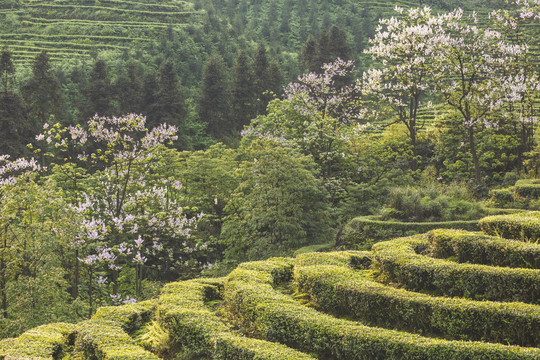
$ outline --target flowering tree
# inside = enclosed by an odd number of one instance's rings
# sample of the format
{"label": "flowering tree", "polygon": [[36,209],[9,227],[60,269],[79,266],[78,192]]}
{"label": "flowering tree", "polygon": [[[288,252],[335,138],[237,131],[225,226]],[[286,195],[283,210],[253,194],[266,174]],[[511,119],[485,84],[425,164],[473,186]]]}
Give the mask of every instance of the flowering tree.
{"label": "flowering tree", "polygon": [[522,164],[522,156],[524,152],[531,150],[534,144],[534,132],[537,121],[538,105],[536,101],[540,87],[540,74],[534,69],[539,57],[530,51],[530,46],[534,43],[535,38],[530,31],[540,18],[540,1],[536,0],[528,1],[517,0],[512,8],[501,10],[496,10],[489,14],[494,26],[500,30],[504,39],[508,41],[521,46],[522,51],[514,57],[513,63],[508,69],[508,76],[512,78],[515,85],[511,92],[516,98],[505,107],[505,113],[513,116],[512,120],[517,128],[517,137],[520,142],[518,154],[518,164]]}
{"label": "flowering tree", "polygon": [[345,157],[346,142],[351,133],[364,129],[359,123],[368,116],[361,99],[361,87],[358,83],[344,84],[344,79],[351,76],[355,70],[352,61],[337,60],[322,66],[322,74],[310,73],[300,76],[297,81],[290,84],[285,88],[286,101],[275,100],[269,104],[268,115],[256,118],[251,125],[242,135],[255,135],[261,137],[277,139],[288,142],[298,149],[304,154],[311,155],[320,167],[322,178],[326,181],[332,178],[338,170],[340,161]]}
{"label": "flowering tree", "polygon": [[[364,76],[364,87],[366,91],[389,104],[397,116],[395,122],[400,122],[406,126],[411,144],[416,155],[417,132],[424,126],[424,122],[418,122],[418,110],[425,105],[430,106],[431,103],[424,100],[427,92],[432,84],[432,78],[434,70],[433,63],[436,43],[433,39],[438,23],[437,18],[432,15],[429,7],[409,9],[404,16],[403,8],[397,7],[395,9],[401,16],[399,18],[381,19],[374,38],[369,41],[373,45],[364,51],[372,55],[373,59],[382,61],[382,68],[370,69]],[[415,161],[413,168],[417,166]]]}
{"label": "flowering tree", "polygon": [[523,78],[507,76],[507,66],[512,63],[514,58],[522,53],[523,49],[519,44],[509,44],[501,39],[501,33],[494,31],[480,28],[477,24],[478,20],[474,12],[468,20],[473,24],[466,23],[462,10],[459,9],[447,14],[439,15],[437,32],[433,39],[437,42],[437,54],[434,65],[437,70],[435,78],[436,89],[446,102],[461,115],[462,120],[461,124],[466,133],[468,146],[473,162],[475,179],[479,184],[482,180],[479,156],[475,136],[484,129],[499,126],[491,117],[505,104],[518,99],[517,90],[521,87]]}
{"label": "flowering tree", "polygon": [[100,269],[103,276],[98,279],[102,286],[111,284],[113,300],[118,299],[118,276],[122,266],[135,269],[135,295],[141,297],[144,270],[148,262],[153,259],[152,266],[158,271],[180,266],[191,257],[193,252],[204,245],[189,240],[191,230],[200,216],[187,216],[177,199],[181,184],[173,179],[160,179],[153,175],[153,166],[157,146],[175,140],[176,127],[163,124],[150,131],[146,129],[144,117],[133,114],[118,118],[95,117],[90,120],[86,129],[81,126],[62,128],[46,125],[43,133],[37,136],[37,140],[44,142],[57,151],[53,159],[82,162],[95,169],[95,173],[80,180],[81,186],[74,209],[84,216],[75,245],[80,261],[88,266],[90,308],[93,307],[92,291],[96,280],[93,275]]}

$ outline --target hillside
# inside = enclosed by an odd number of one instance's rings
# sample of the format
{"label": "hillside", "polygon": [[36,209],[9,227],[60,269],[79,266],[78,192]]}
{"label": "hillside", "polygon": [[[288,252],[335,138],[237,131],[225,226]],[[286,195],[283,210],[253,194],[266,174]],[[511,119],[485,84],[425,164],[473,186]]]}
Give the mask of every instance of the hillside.
{"label": "hillside", "polygon": [[[205,278],[166,284],[158,298],[136,304],[100,308],[91,319],[74,325],[61,323],[45,325],[28,331],[19,337],[0,341],[0,359],[76,359],[80,358],[119,359],[341,359],[533,359],[540,359],[539,244],[456,230],[435,230],[428,233],[379,243],[369,252],[352,251],[302,254],[295,258],[278,258],[241,264],[225,278]],[[511,217],[484,218],[482,227],[491,234],[507,222],[517,221]],[[513,229],[530,226],[518,220]],[[514,232],[504,236],[515,237]]]}

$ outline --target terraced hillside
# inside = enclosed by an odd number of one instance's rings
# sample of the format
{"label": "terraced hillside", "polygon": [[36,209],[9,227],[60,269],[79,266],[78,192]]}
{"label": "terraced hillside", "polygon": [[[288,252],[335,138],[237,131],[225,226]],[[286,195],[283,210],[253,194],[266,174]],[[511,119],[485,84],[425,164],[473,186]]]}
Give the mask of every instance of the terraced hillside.
{"label": "terraced hillside", "polygon": [[[434,230],[428,233],[376,244],[371,252],[338,252],[301,254],[296,259],[278,258],[242,264],[225,278],[191,280],[167,284],[158,299],[137,304],[100,308],[92,319],[76,324],[50,324],[33,329],[17,338],[0,340],[0,359],[74,359],[78,358],[123,359],[431,359],[540,359],[540,244],[457,230]],[[488,218],[490,226],[499,226]]]}
{"label": "terraced hillside", "polygon": [[183,1],[159,1],[149,0],[135,1],[113,0],[91,1],[57,0],[53,1],[35,0],[25,0],[17,3],[6,9],[0,9],[0,44],[9,46],[17,63],[27,65],[41,50],[47,50],[53,60],[76,59],[89,56],[93,52],[104,50],[121,50],[134,49],[151,40],[155,40],[168,29],[182,27],[189,23],[198,22],[202,11],[195,11],[193,4]]}

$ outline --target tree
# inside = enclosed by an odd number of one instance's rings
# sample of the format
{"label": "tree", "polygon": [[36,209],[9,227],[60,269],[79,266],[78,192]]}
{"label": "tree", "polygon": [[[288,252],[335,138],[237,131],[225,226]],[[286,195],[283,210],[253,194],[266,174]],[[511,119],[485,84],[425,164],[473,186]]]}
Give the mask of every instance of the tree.
{"label": "tree", "polygon": [[[382,61],[382,68],[371,69],[364,77],[365,82],[364,88],[376,97],[385,102],[391,107],[396,116],[395,122],[399,122],[406,126],[413,152],[417,155],[417,132],[424,127],[424,121],[419,121],[419,110],[424,106],[430,106],[426,99],[428,91],[433,82],[434,70],[434,56],[436,44],[432,39],[435,35],[435,25],[430,8],[426,7],[422,9],[409,9],[405,15],[398,18],[380,19],[380,26],[374,38],[370,40],[371,47],[364,52],[370,54],[373,58]],[[412,169],[417,170],[417,160],[413,157]],[[403,15],[403,9],[396,6],[396,11]]]}
{"label": "tree", "polygon": [[12,78],[15,73],[15,67],[11,58],[12,54],[5,46],[0,54],[0,73],[2,81],[3,91],[6,93],[10,91],[10,82]]}
{"label": "tree", "polygon": [[255,115],[255,111],[256,99],[254,89],[254,76],[246,52],[242,49],[238,54],[234,67],[233,74],[233,80],[231,90],[231,116],[235,130],[240,131],[244,126],[249,124],[249,122]]}
{"label": "tree", "polygon": [[308,70],[310,72],[315,72],[320,69],[320,65],[318,64],[317,53],[317,45],[316,41],[310,33],[307,39],[303,45],[300,56],[301,58],[304,70]]}
{"label": "tree", "polygon": [[[180,88],[180,85],[172,62],[168,60],[160,66],[157,78],[157,91],[153,94],[147,94],[146,102],[154,101],[149,103],[148,120],[149,127],[154,127],[159,124],[164,123],[182,128],[186,113],[185,97]],[[150,92],[150,89],[145,90]]]}
{"label": "tree", "polygon": [[308,157],[300,156],[291,149],[282,147],[272,140],[257,140],[247,146],[245,150],[247,158],[240,166],[240,184],[233,194],[231,201],[225,209],[230,214],[223,225],[222,236],[229,247],[226,252],[228,259],[239,261],[259,259],[278,254],[291,253],[293,249],[306,245],[327,242],[331,237],[328,212],[329,203],[320,183],[309,169],[312,165]]}
{"label": "tree", "polygon": [[519,45],[512,45],[500,39],[501,33],[476,26],[478,20],[474,12],[471,17],[472,25],[464,22],[462,9],[458,9],[450,13],[437,16],[440,31],[433,38],[437,43],[437,55],[435,59],[434,68],[438,70],[435,79],[436,89],[450,107],[459,113],[462,120],[460,125],[465,129],[467,135],[465,140],[471,155],[474,168],[474,177],[477,183],[482,183],[482,173],[479,155],[475,136],[485,129],[498,126],[497,122],[490,117],[506,103],[515,101],[520,98],[517,90],[523,82],[523,78],[507,76],[507,66],[513,63],[515,56],[521,54],[523,48]]}
{"label": "tree", "polygon": [[132,113],[139,113],[142,111],[143,99],[143,82],[142,69],[133,61],[129,61],[126,66],[125,72],[121,73],[117,78],[114,84],[116,99],[119,105],[119,112],[123,114]]}
{"label": "tree", "polygon": [[268,84],[270,79],[269,70],[269,60],[268,60],[266,47],[261,43],[258,47],[254,58],[253,69],[254,74],[255,78],[255,94],[258,98],[257,109],[257,114],[261,114],[265,113],[268,104],[271,98],[270,94],[264,94],[268,89]]}
{"label": "tree", "polygon": [[99,59],[94,62],[94,66],[90,75],[88,83],[84,92],[86,97],[86,103],[85,108],[82,112],[84,121],[95,114],[99,114],[103,116],[109,116],[113,114],[112,98],[113,92],[107,68],[107,63],[103,60]]}
{"label": "tree", "polygon": [[41,128],[44,123],[48,121],[50,116],[53,115],[57,121],[63,121],[64,117],[63,101],[61,96],[60,85],[58,78],[51,67],[49,57],[46,51],[42,51],[35,58],[32,68],[32,75],[21,88],[23,97],[28,109],[28,115],[35,123],[36,129]]}
{"label": "tree", "polygon": [[230,112],[230,97],[229,90],[226,78],[225,65],[220,55],[215,55],[209,59],[204,68],[200,95],[198,103],[199,108],[198,110],[200,119],[208,124],[208,131],[210,135],[217,139],[221,139],[231,135]]}

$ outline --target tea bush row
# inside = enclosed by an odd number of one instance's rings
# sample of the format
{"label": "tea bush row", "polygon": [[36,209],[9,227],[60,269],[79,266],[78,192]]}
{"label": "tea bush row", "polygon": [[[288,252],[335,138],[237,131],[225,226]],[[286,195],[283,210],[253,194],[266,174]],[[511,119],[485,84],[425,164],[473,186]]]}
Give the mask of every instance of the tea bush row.
{"label": "tea bush row", "polygon": [[[348,316],[375,326],[404,330],[456,339],[477,340],[515,344],[523,346],[540,346],[540,306],[520,303],[507,303],[470,300],[455,298],[436,297],[383,285],[378,283],[346,265],[324,265],[324,261],[319,254],[306,254],[298,257],[294,272],[295,283],[300,291],[308,293],[319,309],[340,316]],[[301,266],[315,257],[319,265]]]}
{"label": "tea bush row", "polygon": [[[229,306],[244,327],[255,334],[271,341],[277,341],[302,351],[315,353],[319,358],[340,360],[373,359],[466,359],[470,360],[481,359],[499,360],[520,359],[539,359],[540,349],[478,342],[452,341],[424,337],[410,333],[365,326],[353,321],[338,319],[302,305],[290,297],[275,290],[273,286],[276,282],[287,277],[286,272],[292,268],[285,260],[271,261],[242,264],[229,275],[224,285],[224,294]],[[275,278],[272,274],[280,274],[279,279]]]}

